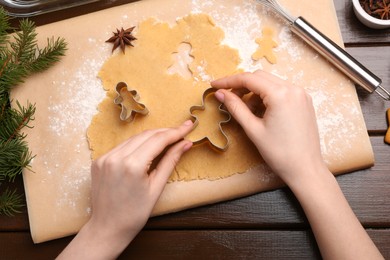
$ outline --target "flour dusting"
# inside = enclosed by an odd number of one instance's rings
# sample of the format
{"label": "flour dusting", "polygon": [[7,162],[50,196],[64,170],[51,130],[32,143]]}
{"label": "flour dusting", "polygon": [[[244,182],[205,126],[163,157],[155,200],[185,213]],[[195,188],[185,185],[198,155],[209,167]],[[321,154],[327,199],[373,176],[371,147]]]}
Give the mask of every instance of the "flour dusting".
{"label": "flour dusting", "polygon": [[[322,152],[325,160],[329,165],[341,162],[348,157],[348,152],[352,149],[358,135],[365,132],[364,126],[356,125],[362,119],[360,107],[355,101],[356,98],[349,89],[353,88],[352,84],[348,84],[338,76],[339,72],[330,65],[316,52],[292,33],[289,26],[270,10],[261,6],[257,1],[249,0],[242,1],[229,9],[225,3],[199,0],[192,0],[193,12],[206,12],[213,18],[217,26],[221,27],[225,33],[225,38],[222,43],[238,50],[242,61],[240,67],[245,71],[253,71],[259,69],[263,69],[293,84],[304,87],[312,97],[317,117]],[[275,39],[279,46],[274,49],[278,60],[276,65],[272,65],[262,62],[254,62],[251,57],[258,47],[254,39],[261,37],[262,28],[270,25],[276,29],[277,35]],[[342,92],[343,103],[338,101]]]}
{"label": "flour dusting", "polygon": [[[193,8],[193,12],[202,12],[206,9],[212,9],[212,11],[208,12],[215,21],[217,25],[222,28],[225,34],[225,38],[222,43],[238,50],[242,60],[241,68],[251,71],[262,68],[261,63],[254,63],[251,57],[256,50],[258,46],[253,39],[261,35],[262,21],[261,17],[259,17],[259,9],[264,13],[266,12],[258,7],[260,6],[253,1],[243,1],[243,5],[235,6],[231,11],[226,5],[220,5],[215,7],[213,1],[192,0]],[[231,14],[232,11],[234,15]]]}
{"label": "flour dusting", "polygon": [[[365,129],[357,129],[354,122],[344,118],[359,118],[361,114],[360,107],[350,105],[354,102],[346,102],[338,107],[333,106],[339,95],[328,89],[337,83],[339,89],[350,88],[348,84],[327,80],[327,75],[336,73],[332,67],[327,71],[315,71],[308,73],[302,64],[312,64],[316,66],[324,62],[321,57],[293,35],[287,25],[273,13],[252,0],[241,1],[232,7],[231,3],[221,1],[201,0],[191,0],[192,12],[197,13],[206,12],[212,17],[218,27],[224,31],[225,37],[222,43],[238,50],[242,61],[239,67],[245,71],[254,71],[258,69],[265,69],[275,75],[294,84],[303,86],[312,97],[316,111],[321,142],[321,147],[325,160],[332,154],[337,154],[337,160],[343,160],[347,151],[356,140],[356,133]],[[82,56],[74,71],[63,71],[60,78],[72,78],[68,82],[53,80],[52,85],[58,89],[58,96],[68,97],[59,102],[57,97],[49,97],[49,127],[53,134],[61,138],[78,138],[78,142],[72,147],[52,147],[44,156],[44,166],[47,170],[48,176],[57,173],[56,169],[65,167],[54,162],[68,163],[66,171],[61,173],[64,179],[60,188],[64,195],[58,200],[58,206],[65,205],[70,208],[77,208],[77,203],[84,195],[80,194],[80,187],[90,184],[90,165],[82,160],[75,162],[65,162],[61,157],[64,148],[80,155],[87,142],[85,134],[93,116],[97,111],[97,106],[105,96],[105,92],[97,75],[106,58],[102,53],[107,53],[107,47],[93,37],[85,39],[100,55],[93,56]],[[254,62],[251,57],[258,47],[254,39],[261,37],[263,26],[274,25],[277,32],[275,39],[279,45],[275,50],[279,62],[275,65],[270,65],[262,62]],[[197,67],[198,81],[209,81],[214,79],[206,73],[207,63]],[[258,170],[265,173],[259,177],[261,182],[268,182],[274,178],[272,172],[262,164]],[[131,13],[122,15],[122,20],[130,20]],[[346,94],[342,97],[350,101],[356,97]],[[314,75],[317,80],[307,80]],[[87,208],[85,212],[89,214],[91,209]],[[112,32],[108,29],[107,36]],[[341,149],[340,143],[345,144]],[[68,193],[69,189],[75,192]],[[335,162],[327,161],[330,164]]]}
{"label": "flour dusting", "polygon": [[[55,96],[49,96],[48,116],[49,122],[48,127],[51,131],[51,134],[62,139],[69,140],[66,147],[59,144],[47,150],[40,156],[48,177],[53,176],[60,176],[61,180],[58,190],[60,195],[57,200],[57,207],[65,207],[70,210],[78,212],[79,202],[85,201],[85,198],[89,198],[89,194],[82,194],[89,190],[90,182],[90,162],[89,158],[75,156],[71,162],[63,153],[67,152],[81,155],[81,151],[88,146],[86,134],[89,125],[93,116],[98,112],[97,107],[100,102],[104,99],[105,95],[100,79],[97,78],[98,73],[105,60],[104,55],[88,56],[83,55],[79,59],[79,63],[75,66],[74,70],[63,70],[57,80],[53,80],[51,87],[56,89]],[[98,44],[96,39],[89,38],[85,39],[93,48],[97,48]],[[104,46],[100,48],[103,53],[103,50]]]}

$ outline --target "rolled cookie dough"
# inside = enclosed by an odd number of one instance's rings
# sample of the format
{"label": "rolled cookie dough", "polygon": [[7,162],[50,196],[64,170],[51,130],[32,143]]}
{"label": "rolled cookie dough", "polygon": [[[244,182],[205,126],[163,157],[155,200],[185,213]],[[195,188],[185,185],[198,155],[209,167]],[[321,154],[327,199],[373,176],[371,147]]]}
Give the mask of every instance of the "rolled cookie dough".
{"label": "rolled cookie dough", "polygon": [[[88,130],[88,137],[93,159],[97,158],[128,138],[147,129],[176,126],[190,118],[189,110],[191,106],[202,104],[202,95],[205,90],[210,87],[209,81],[214,79],[233,74],[238,72],[237,66],[241,63],[237,50],[221,44],[224,37],[223,31],[217,27],[209,16],[204,14],[192,14],[178,20],[174,26],[151,18],[139,24],[134,34],[138,40],[134,42],[135,48],[126,48],[126,53],[117,52],[105,62],[99,74],[107,93],[106,98],[99,105],[99,112],[93,119]],[[196,146],[184,155],[171,176],[170,181],[207,179],[214,180],[227,177],[237,173],[242,173],[261,163],[261,159],[257,151],[238,124],[233,121],[223,127],[230,140],[230,145],[228,151],[222,153],[210,148],[207,144]],[[133,122],[129,123],[123,122],[119,119],[120,108],[112,102],[115,97],[115,85],[121,81],[126,82],[130,88],[136,90],[141,97],[141,101],[150,111],[147,116],[136,116]],[[171,74],[168,70],[174,61],[173,56],[183,42],[190,44],[192,60],[188,67],[192,74],[191,78],[183,77],[177,73]]]}

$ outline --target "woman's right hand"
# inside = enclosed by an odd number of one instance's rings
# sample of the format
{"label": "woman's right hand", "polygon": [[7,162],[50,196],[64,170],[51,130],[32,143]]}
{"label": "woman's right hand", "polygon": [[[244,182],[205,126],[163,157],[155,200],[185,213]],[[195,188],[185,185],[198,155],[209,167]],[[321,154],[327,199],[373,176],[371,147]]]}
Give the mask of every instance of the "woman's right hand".
{"label": "woman's right hand", "polygon": [[[311,98],[302,87],[295,86],[277,77],[262,71],[257,71],[253,73],[244,73],[213,81],[210,85],[219,89],[215,95],[227,108],[231,114],[243,128],[248,136],[256,146],[267,164],[289,185],[300,179],[301,175],[318,172],[319,168],[325,167],[320,149],[319,137],[315,113]],[[260,117],[254,113],[259,106],[265,107],[264,115]],[[251,92],[255,95],[250,98],[245,102],[241,99],[242,95]],[[226,89],[233,89],[232,93]]]}

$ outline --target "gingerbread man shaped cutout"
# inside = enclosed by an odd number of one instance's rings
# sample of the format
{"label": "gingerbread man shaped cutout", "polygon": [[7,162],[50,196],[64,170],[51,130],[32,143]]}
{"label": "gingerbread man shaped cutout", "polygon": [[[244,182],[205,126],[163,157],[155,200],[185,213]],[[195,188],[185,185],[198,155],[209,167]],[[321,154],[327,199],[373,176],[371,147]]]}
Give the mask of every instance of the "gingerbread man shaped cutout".
{"label": "gingerbread man shaped cutout", "polygon": [[274,33],[272,29],[268,27],[264,28],[263,29],[262,34],[262,38],[258,38],[255,40],[259,47],[256,52],[252,55],[252,59],[256,61],[257,61],[264,57],[265,58],[272,64],[275,64],[277,61],[276,55],[274,54],[273,49],[277,47],[279,45],[273,39],[273,35]]}

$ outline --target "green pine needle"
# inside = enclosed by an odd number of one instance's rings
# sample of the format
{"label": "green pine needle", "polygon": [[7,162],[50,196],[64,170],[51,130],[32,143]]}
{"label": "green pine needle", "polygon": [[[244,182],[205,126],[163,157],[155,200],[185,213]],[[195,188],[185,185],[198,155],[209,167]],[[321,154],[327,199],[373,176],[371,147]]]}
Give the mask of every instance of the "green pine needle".
{"label": "green pine needle", "polygon": [[4,49],[8,47],[4,45],[7,42],[8,38],[8,32],[11,28],[10,29],[9,18],[4,11],[0,11],[0,55],[1,55],[0,57],[2,57],[1,52]]}
{"label": "green pine needle", "polygon": [[14,181],[16,177],[22,173],[23,168],[28,168],[31,161],[34,157],[29,150],[26,142],[18,139],[13,139],[9,141],[0,141],[0,166],[1,164],[0,173],[0,182],[6,181],[10,182]]}
{"label": "green pine needle", "polygon": [[37,34],[35,31],[35,26],[33,22],[28,20],[20,20],[20,31],[16,32],[14,36],[14,41],[10,45],[13,52],[12,62],[15,64],[20,64],[23,66],[24,63],[30,63],[35,57],[37,40],[36,39]]}
{"label": "green pine needle", "polygon": [[3,116],[1,117],[3,126],[0,129],[0,140],[9,141],[16,138],[23,140],[26,136],[20,131],[25,127],[29,127],[29,122],[35,118],[33,118],[35,111],[35,106],[29,103],[28,102],[27,107],[22,107],[18,101],[15,101],[19,109],[14,109],[10,108],[5,111]]}
{"label": "green pine needle", "polygon": [[[0,188],[7,182],[13,182],[22,172],[26,168],[31,170],[29,165],[34,157],[28,148],[27,144],[24,140],[26,136],[23,132],[24,127],[29,127],[30,121],[34,119],[35,105],[28,103],[26,107],[21,105],[15,100],[16,108],[11,108],[10,93],[13,88],[23,82],[31,74],[44,71],[65,55],[66,47],[66,43],[64,39],[60,38],[55,39],[53,38],[47,39],[47,45],[41,50],[37,44],[37,36],[34,23],[28,20],[20,20],[19,29],[10,36],[8,33],[11,29],[8,18],[4,9],[0,5]],[[16,193],[18,192],[7,189],[0,196],[0,214],[8,215],[10,216],[19,212],[19,209],[23,206],[22,201],[23,196]]]}
{"label": "green pine needle", "polygon": [[[0,47],[0,96],[8,93],[15,86],[24,82],[25,78],[34,73],[41,72],[49,68],[63,56],[64,56],[67,49],[67,44],[63,38],[48,38],[46,46],[42,50],[38,47],[36,38],[35,25],[32,21],[26,20],[20,20],[20,30],[14,33],[12,41],[8,41],[7,37],[0,44],[3,48]],[[1,7],[0,12],[0,27],[2,23],[2,17],[1,13],[5,11]],[[1,39],[1,27],[0,29],[0,41]],[[9,48],[4,48],[5,46]]]}
{"label": "green pine needle", "polygon": [[46,47],[42,49],[38,49],[38,53],[37,57],[34,58],[30,64],[29,70],[31,73],[35,73],[43,71],[47,69],[53,65],[56,62],[60,60],[60,57],[65,55],[66,45],[66,41],[62,38],[56,38],[58,39],[50,38],[52,39],[47,39],[47,43]]}
{"label": "green pine needle", "polygon": [[25,206],[23,202],[23,197],[20,193],[19,195],[16,190],[11,191],[7,188],[0,196],[0,215],[5,215],[10,217],[17,213],[21,213],[20,209],[24,206]]}

